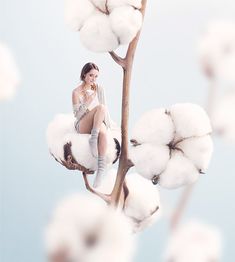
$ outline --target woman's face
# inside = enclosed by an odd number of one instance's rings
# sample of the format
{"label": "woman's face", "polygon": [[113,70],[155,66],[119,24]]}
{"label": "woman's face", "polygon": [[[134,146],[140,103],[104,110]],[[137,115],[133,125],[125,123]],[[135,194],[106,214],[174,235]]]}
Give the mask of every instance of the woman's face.
{"label": "woman's face", "polygon": [[84,82],[89,85],[93,85],[91,84],[96,83],[96,80],[98,76],[99,72],[99,71],[95,69],[91,69],[85,76],[84,78]]}

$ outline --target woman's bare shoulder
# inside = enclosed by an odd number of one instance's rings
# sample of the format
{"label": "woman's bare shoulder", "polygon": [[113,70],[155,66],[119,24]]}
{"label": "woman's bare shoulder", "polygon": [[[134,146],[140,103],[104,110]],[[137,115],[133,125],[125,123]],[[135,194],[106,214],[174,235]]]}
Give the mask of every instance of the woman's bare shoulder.
{"label": "woman's bare shoulder", "polygon": [[77,87],[73,89],[72,93],[76,93],[74,94],[78,93],[78,95],[81,91],[81,86],[83,85],[78,85]]}

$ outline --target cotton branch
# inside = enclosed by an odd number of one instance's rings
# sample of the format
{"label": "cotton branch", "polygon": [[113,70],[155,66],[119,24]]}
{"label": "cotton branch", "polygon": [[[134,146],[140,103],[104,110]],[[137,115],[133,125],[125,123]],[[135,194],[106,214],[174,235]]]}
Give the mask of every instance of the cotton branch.
{"label": "cotton branch", "polygon": [[119,56],[113,51],[109,52],[109,53],[115,62],[118,64],[124,69],[126,65],[125,60],[126,59],[124,59]]}
{"label": "cotton branch", "polygon": [[170,227],[172,231],[177,227],[179,223],[181,218],[182,218],[183,213],[185,210],[187,204],[191,195],[194,185],[193,183],[192,185],[186,186],[184,190],[183,191],[178,204],[172,216],[171,215],[170,223]]}
{"label": "cotton branch", "polygon": [[[123,71],[123,81],[122,104],[122,122],[121,120],[122,137],[121,152],[117,176],[113,190],[111,194],[111,203],[117,207],[119,200],[126,173],[128,172],[129,168],[133,165],[128,159],[128,129],[129,107],[129,97],[130,83],[133,63],[135,52],[138,42],[141,30],[140,29],[138,33],[129,45],[126,55],[124,60],[121,60],[124,64]],[[144,19],[144,16],[147,0],[143,0],[142,3],[141,13]],[[116,62],[120,65],[120,59],[115,53],[111,52],[110,54],[114,60]]]}
{"label": "cotton branch", "polygon": [[87,190],[103,199],[107,204],[110,204],[110,199],[111,201],[110,195],[106,194],[103,194],[95,190],[91,187],[87,178],[87,174],[85,173],[83,173],[83,177]]}

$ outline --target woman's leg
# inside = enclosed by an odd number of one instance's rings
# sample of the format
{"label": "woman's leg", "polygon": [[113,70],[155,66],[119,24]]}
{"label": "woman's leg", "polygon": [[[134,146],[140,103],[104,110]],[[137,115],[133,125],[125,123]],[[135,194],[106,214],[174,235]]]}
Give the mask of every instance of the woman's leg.
{"label": "woman's leg", "polygon": [[84,116],[79,122],[79,133],[84,134],[90,134],[92,129],[94,128],[98,130],[99,130],[102,124],[105,117],[105,107],[102,105],[98,105]]}
{"label": "woman's leg", "polygon": [[107,149],[107,129],[105,125],[103,124],[102,124],[99,132],[98,141],[98,168],[94,182],[93,186],[95,187],[99,186],[103,175],[104,175],[106,168],[106,162],[105,157]]}
{"label": "woman's leg", "polygon": [[104,123],[103,122],[100,128],[98,139],[98,155],[100,156],[104,156],[106,155],[107,147],[107,129]]}

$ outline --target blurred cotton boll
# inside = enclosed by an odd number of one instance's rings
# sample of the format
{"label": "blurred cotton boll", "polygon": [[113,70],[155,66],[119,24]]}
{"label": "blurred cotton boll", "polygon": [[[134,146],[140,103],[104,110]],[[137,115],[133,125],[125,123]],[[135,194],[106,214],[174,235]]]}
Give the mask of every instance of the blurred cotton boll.
{"label": "blurred cotton boll", "polygon": [[81,41],[86,48],[94,52],[109,52],[117,49],[119,45],[128,44],[134,39],[141,27],[142,23],[142,13],[137,9],[141,7],[141,1],[127,0],[118,1],[106,0],[108,1],[100,0],[93,0],[89,1],[79,0],[65,0],[65,20],[72,30],[80,31]]}
{"label": "blurred cotton boll", "polygon": [[[134,233],[135,232],[141,231],[150,226],[158,220],[161,216],[162,212],[162,208],[160,200],[159,192],[153,184],[136,173],[131,173],[126,175],[125,180],[126,185],[125,186],[127,190],[121,200],[121,207],[124,213],[130,220],[132,224]],[[117,170],[113,169],[108,172],[108,173],[104,178],[101,184],[98,188],[99,191],[103,193],[110,194],[113,188],[116,178]]]}
{"label": "blurred cotton boll", "polygon": [[221,261],[222,246],[222,242],[221,235],[218,229],[210,225],[207,225],[196,221],[192,221],[181,226],[174,231],[170,237],[165,251],[164,258],[164,262],[198,262]]}
{"label": "blurred cotton boll", "polygon": [[234,72],[235,64],[235,22],[225,21],[217,21],[209,23],[204,33],[199,40],[198,49],[200,61],[204,72],[207,76],[234,82],[235,80],[235,70]]}
{"label": "blurred cotton boll", "polygon": [[131,262],[133,254],[135,242],[132,233],[132,229],[128,220],[123,214],[107,206],[104,201],[95,196],[88,195],[76,194],[65,199],[58,205],[53,214],[50,224],[46,227],[45,238],[46,249],[50,262],[54,262],[53,258],[63,254],[65,261],[86,262],[102,262],[106,261],[123,262]]}
{"label": "blurred cotton boll", "polygon": [[235,92],[234,91],[228,93],[219,99],[218,98],[217,103],[215,103],[214,109],[212,112],[211,118],[213,127],[216,133],[223,137],[223,138],[229,142],[234,143],[235,143]]}
{"label": "blurred cotton boll", "polygon": [[210,135],[212,131],[210,121],[204,109],[194,104],[187,103],[183,104],[176,104],[167,109],[160,108],[145,113],[135,125],[131,137],[132,148],[130,150],[130,158],[134,164],[138,173],[144,177],[150,180],[155,184],[159,184],[163,187],[171,189],[196,182],[200,174],[204,173],[207,169],[209,164],[213,149],[213,144]]}
{"label": "blurred cotton boll", "polygon": [[13,55],[10,49],[4,43],[0,43],[0,101],[7,100],[13,98],[16,92],[18,86],[20,82],[20,74]]}
{"label": "blurred cotton boll", "polygon": [[[97,167],[97,159],[93,157],[90,151],[89,142],[88,142],[90,135],[86,134],[78,134],[74,127],[75,117],[71,114],[58,114],[49,124],[46,132],[47,142],[49,149],[50,153],[61,163],[66,160],[65,157],[65,151],[64,147],[68,142],[71,146],[71,152],[73,156],[77,163],[90,170],[96,171]],[[108,166],[114,162],[117,157],[118,152],[114,138],[119,139],[121,133],[116,130],[108,130],[107,134],[108,134],[106,161]]]}

